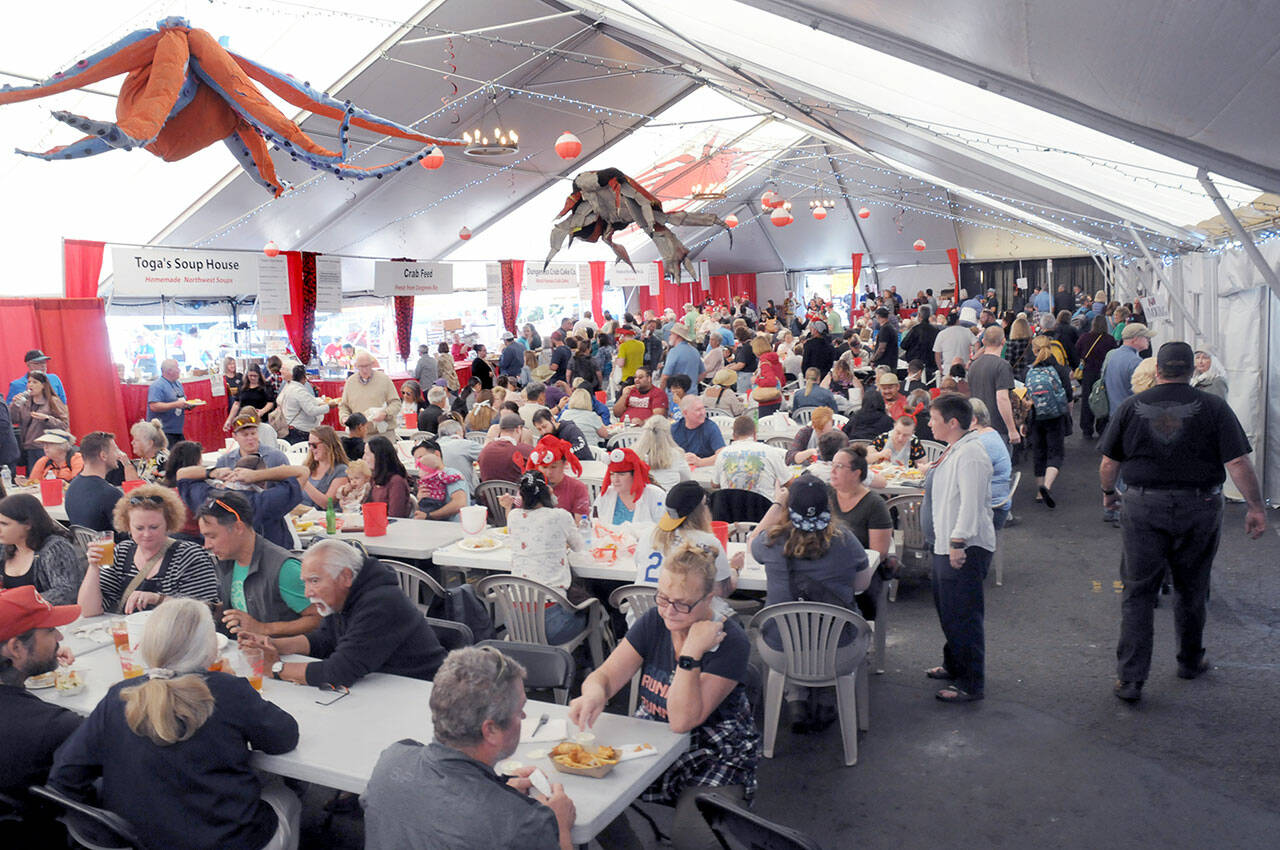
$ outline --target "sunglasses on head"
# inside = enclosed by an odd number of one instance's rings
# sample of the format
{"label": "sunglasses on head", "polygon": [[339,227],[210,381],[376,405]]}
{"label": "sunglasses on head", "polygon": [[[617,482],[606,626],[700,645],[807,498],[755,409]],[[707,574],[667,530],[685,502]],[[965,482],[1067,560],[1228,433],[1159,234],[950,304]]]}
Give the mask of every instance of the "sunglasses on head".
{"label": "sunglasses on head", "polygon": [[215,507],[220,508],[235,517],[237,521],[243,523],[243,520],[238,512],[219,498],[215,497],[208,500],[203,507],[202,512],[211,510]]}
{"label": "sunglasses on head", "polygon": [[150,495],[134,495],[129,498],[129,503],[131,506],[148,505],[164,505],[164,499],[160,495],[152,494]]}

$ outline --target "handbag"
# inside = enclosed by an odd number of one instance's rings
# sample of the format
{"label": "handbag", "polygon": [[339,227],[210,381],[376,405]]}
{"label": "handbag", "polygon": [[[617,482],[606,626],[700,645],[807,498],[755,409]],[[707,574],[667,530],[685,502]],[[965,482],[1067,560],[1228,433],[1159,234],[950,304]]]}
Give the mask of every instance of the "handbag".
{"label": "handbag", "polygon": [[148,574],[167,554],[174,541],[170,538],[166,540],[164,547],[153,559],[140,568],[126,586],[113,613],[118,614],[123,614],[125,605],[130,597],[146,579]]}
{"label": "handbag", "polygon": [[1088,358],[1102,337],[1098,336],[1094,341],[1089,348],[1086,354],[1072,374],[1073,378],[1077,381],[1083,381],[1083,367],[1084,363]]}

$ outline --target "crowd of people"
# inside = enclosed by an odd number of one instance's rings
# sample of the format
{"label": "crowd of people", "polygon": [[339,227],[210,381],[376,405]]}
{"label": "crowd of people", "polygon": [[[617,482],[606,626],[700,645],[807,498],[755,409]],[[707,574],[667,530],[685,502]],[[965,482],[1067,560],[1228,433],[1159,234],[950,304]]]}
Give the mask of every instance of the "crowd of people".
{"label": "crowd of people", "polygon": [[[390,517],[458,521],[484,481],[510,481],[514,491],[502,499],[514,552],[512,574],[539,582],[575,604],[598,590],[574,577],[569,560],[590,520],[637,535],[636,583],[654,585],[657,607],[627,623],[612,653],[585,679],[568,712],[573,723],[589,729],[614,695],[640,674],[638,715],[691,734],[691,745],[642,796],[675,807],[675,847],[714,846],[692,800],[703,787],[746,802],[756,793],[760,740],[748,694],[752,646],[729,601],[744,565],[712,532],[709,494],[695,473],[722,491],[764,493],[769,504],[748,538],[749,553],[766,570],[765,604],[801,599],[830,602],[876,620],[877,590],[898,568],[877,463],[921,473],[934,600],[945,640],[940,665],[926,671],[943,703],[971,702],[985,696],[984,580],[1009,510],[1011,472],[1029,443],[1039,503],[1053,510],[1067,435],[1100,436],[1103,519],[1124,519],[1126,581],[1117,696],[1136,701],[1149,667],[1153,600],[1167,569],[1179,596],[1179,676],[1203,672],[1204,594],[1217,540],[1224,468],[1247,498],[1251,534],[1266,526],[1246,440],[1225,400],[1225,373],[1211,354],[1171,341],[1150,358],[1152,332],[1134,307],[1058,290],[1032,293],[1026,312],[1000,312],[995,301],[960,294],[953,306],[921,291],[909,317],[896,290],[866,297],[856,320],[822,301],[755,304],[748,298],[621,317],[584,313],[543,334],[527,324],[492,353],[458,340],[422,347],[411,379],[397,387],[367,351],[355,351],[341,398],[318,399],[301,364],[223,365],[232,447],[210,463],[184,434],[185,399],[174,360],[164,361],[149,394],[149,418],[130,429],[129,457],[109,432],[72,436],[67,394],[41,351],[29,352],[0,430],[0,462],[23,472],[14,484],[62,479],[69,521],[99,534],[82,552],[33,494],[0,494],[0,717],[14,729],[40,730],[5,758],[0,791],[13,795],[36,781],[102,804],[143,828],[146,846],[292,847],[297,845],[298,801],[287,788],[250,770],[246,748],[284,752],[298,743],[297,722],[239,681],[208,669],[218,627],[263,655],[267,676],[301,684],[347,689],[374,671],[432,681],[433,743],[399,742],[383,752],[364,796],[367,847],[568,846],[575,808],[560,785],[538,794],[525,772],[504,783],[491,768],[516,749],[524,700],[522,666],[493,649],[448,653],[387,566],[339,540],[321,540],[300,553],[285,517],[293,510],[384,503]],[[84,722],[20,691],[24,678],[52,669],[60,656],[58,628],[79,617],[155,609],[141,649],[148,675],[120,683]],[[830,692],[789,686],[785,695],[794,731],[819,732],[836,719]],[[545,615],[549,643],[567,642],[588,626],[581,610],[552,603]],[[637,846],[622,816],[600,835],[605,846]],[[579,477],[590,460],[605,464],[604,483],[595,499]],[[792,424],[786,446],[759,439],[780,418]],[[867,648],[850,634],[841,644],[842,665]],[[776,633],[762,635],[760,654],[781,653]],[[471,362],[471,379],[460,384],[454,363]],[[321,424],[334,406],[345,429]],[[406,444],[396,433],[416,423]]]}

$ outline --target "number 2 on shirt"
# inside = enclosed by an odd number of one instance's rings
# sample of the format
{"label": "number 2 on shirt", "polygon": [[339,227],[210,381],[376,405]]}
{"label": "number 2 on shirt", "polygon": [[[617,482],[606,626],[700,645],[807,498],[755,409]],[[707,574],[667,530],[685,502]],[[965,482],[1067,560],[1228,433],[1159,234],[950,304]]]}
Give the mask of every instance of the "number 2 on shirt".
{"label": "number 2 on shirt", "polygon": [[658,573],[663,561],[663,556],[661,552],[654,551],[650,554],[649,563],[645,570],[644,577],[644,583],[649,583],[656,584],[658,580]]}

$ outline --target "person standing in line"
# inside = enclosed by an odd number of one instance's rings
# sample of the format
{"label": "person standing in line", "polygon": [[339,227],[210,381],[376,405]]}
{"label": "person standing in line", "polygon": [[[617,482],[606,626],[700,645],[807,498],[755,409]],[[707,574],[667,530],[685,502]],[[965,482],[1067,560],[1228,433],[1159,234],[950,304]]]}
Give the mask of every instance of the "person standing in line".
{"label": "person standing in line", "polygon": [[1102,365],[1106,356],[1117,344],[1107,330],[1105,317],[1091,313],[1090,330],[1078,339],[1076,349],[1080,359],[1080,396],[1085,402],[1081,404],[1080,421],[1082,435],[1086,440],[1093,439],[1095,432],[1100,436],[1107,423],[1107,419],[1096,419],[1088,400],[1094,385],[1102,377]]}
{"label": "person standing in line", "polygon": [[439,368],[436,358],[431,354],[429,345],[423,344],[418,346],[419,357],[415,365],[413,375],[420,388],[428,388],[434,385],[439,376]]}
{"label": "person standing in line", "polygon": [[992,463],[977,433],[970,430],[974,413],[967,398],[946,392],[935,399],[929,415],[932,433],[949,446],[926,475],[924,516],[930,518],[924,532],[934,541],[932,574],[935,605],[946,641],[943,650],[943,664],[926,671],[926,677],[952,682],[935,694],[942,702],[959,703],[983,699],[985,683],[985,650],[983,585],[996,543],[992,512],[989,504]]}
{"label": "person standing in line", "polygon": [[[1120,510],[1124,552],[1120,574],[1124,582],[1120,638],[1117,647],[1116,697],[1127,702],[1138,702],[1150,668],[1153,640],[1153,610],[1166,572],[1171,574],[1174,591],[1174,618],[1178,641],[1177,676],[1193,680],[1210,669],[1202,643],[1210,575],[1219,540],[1223,508],[1221,486],[1228,472],[1248,504],[1244,531],[1255,540],[1265,532],[1266,521],[1259,481],[1249,458],[1252,448],[1236,416],[1223,399],[1190,387],[1195,354],[1186,342],[1172,342],[1162,345],[1157,355],[1157,385],[1112,409],[1111,420],[1098,446],[1102,457],[1099,474],[1105,511]],[[1122,508],[1116,486],[1121,473],[1127,485]]]}
{"label": "person standing in line", "polygon": [[148,412],[160,422],[170,447],[184,440],[185,412],[194,406],[186,399],[183,385],[179,379],[181,372],[177,361],[171,358],[163,361],[160,366],[161,375],[150,386],[148,392]]}
{"label": "person standing in line", "polygon": [[971,396],[981,399],[991,413],[991,424],[1010,445],[1020,444],[1022,438],[1013,415],[1011,393],[1015,386],[1012,366],[1001,355],[1005,340],[1003,329],[998,326],[993,326],[982,332],[980,352],[969,367],[968,380]]}

